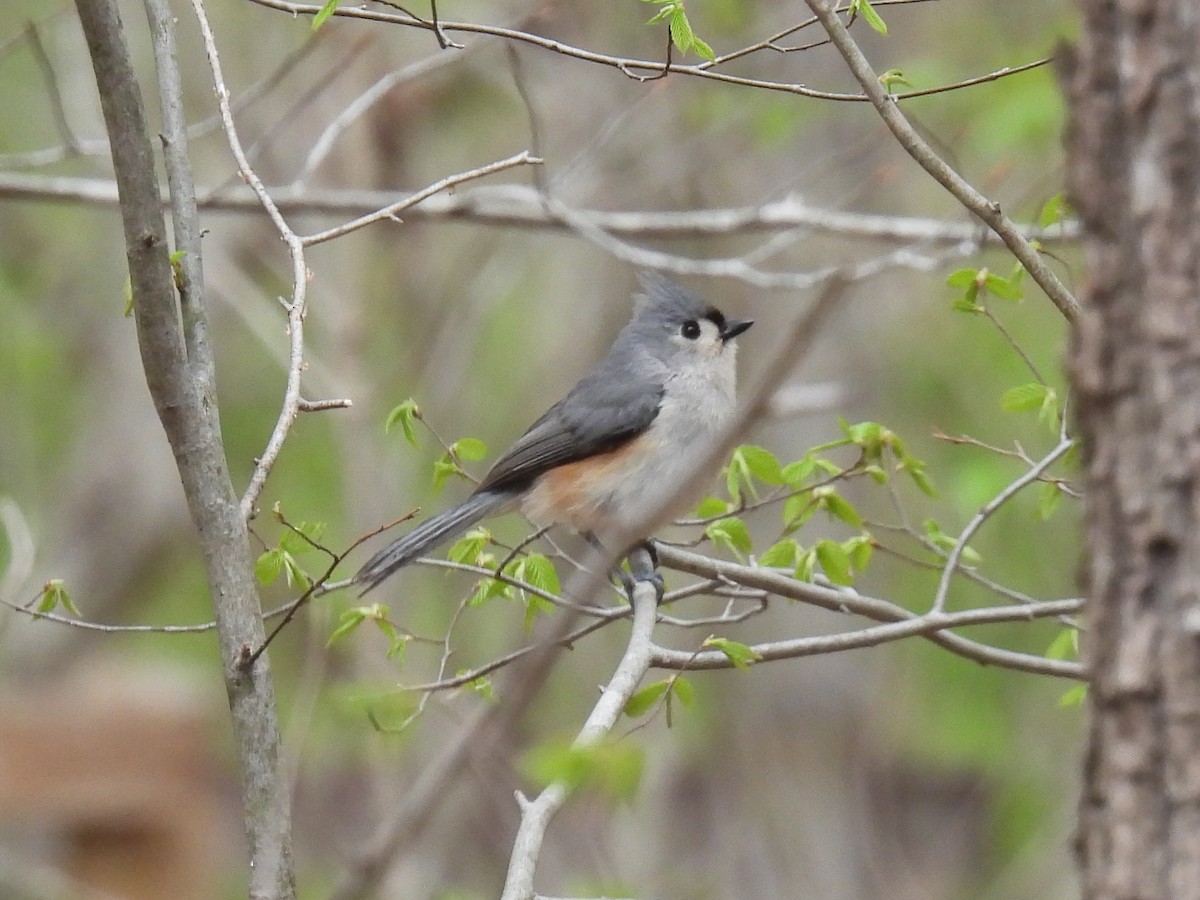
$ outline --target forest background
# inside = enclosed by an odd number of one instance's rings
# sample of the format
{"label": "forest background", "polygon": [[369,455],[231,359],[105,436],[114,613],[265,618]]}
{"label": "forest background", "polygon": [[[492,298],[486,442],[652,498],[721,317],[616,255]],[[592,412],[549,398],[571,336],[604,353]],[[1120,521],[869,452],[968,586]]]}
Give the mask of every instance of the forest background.
{"label": "forest background", "polygon": [[[838,275],[836,294],[813,339],[741,442],[765,448],[784,465],[838,440],[818,456],[850,470],[867,446],[838,423],[878,422],[903,439],[906,457],[882,450],[887,485],[861,472],[837,480],[792,537],[803,551],[837,542],[853,559],[845,574],[833,549],[806,558],[814,573],[915,612],[930,607],[959,532],[997,496],[961,562],[984,579],[954,578],[948,611],[1076,598],[1081,514],[1068,479],[1002,495],[1059,445],[1067,322],[983,227],[905,154],[868,103],[592,63],[544,46],[448,30],[463,47],[440,47],[432,30],[334,16],[322,24],[250,1],[205,3],[243,147],[296,234],[317,234],[450,177],[529,153],[491,174],[478,174],[382,221],[306,248],[303,397],[349,399],[352,407],[300,412],[262,490],[251,526],[253,556],[278,548],[289,523],[322,523],[320,542],[339,551],[417,506],[436,511],[470,489],[445,461],[445,443],[482,439],[493,457],[598,357],[629,314],[637,267],[658,267],[730,313],[758,320],[740,342],[744,394],[760,380],[782,335]],[[170,836],[153,877],[199,879],[200,898],[245,891],[237,753],[231,742],[215,635],[165,629],[213,619],[202,557],[139,359],[112,171],[90,60],[73,7],[9,0],[0,14],[0,304],[1,601],[21,606],[60,578],[82,620],[151,630],[92,631],[9,611],[0,616],[8,770],[0,880],[34,897],[90,882],[122,894],[145,829]],[[673,897],[1069,897],[1078,891],[1071,854],[1081,748],[1078,680],[974,662],[917,636],[848,650],[686,675],[690,703],[661,701],[617,729],[636,750],[637,787],[586,787],[552,826],[538,877],[562,893]],[[361,876],[385,897],[492,897],[508,864],[519,811],[511,792],[538,783],[538,759],[577,729],[621,655],[629,629],[607,626],[556,660],[513,719],[487,741],[461,731],[477,709],[506,703],[505,690],[397,691],[488,663],[531,641],[528,620],[549,615],[519,591],[465,608],[480,575],[427,568],[406,572],[364,603],[347,590],[313,598],[272,644],[300,897],[329,896]],[[1067,4],[875,3],[887,35],[860,16],[850,30],[895,94],[996,76],[900,104],[934,151],[1043,242],[1068,287],[1082,279],[1063,194],[1063,104],[1052,65],[1002,72],[1047,58],[1077,27]],[[250,482],[280,413],[292,350],[281,298],[295,297],[289,248],[237,173],[192,3],[174,3],[191,162],[199,188],[209,319],[227,460],[239,493]],[[494,23],[614,57],[662,60],[667,37],[652,5],[468,3],[437,11],[447,20]],[[662,640],[690,654],[712,633],[741,645],[846,631],[860,619],[782,598],[735,622],[725,600],[684,600],[663,612],[703,622]],[[690,27],[720,55],[809,20],[806,5],[722,0],[688,5]],[[831,46],[783,52],[765,47],[718,70],[849,96],[861,91]],[[968,627],[963,635],[1074,671],[1073,629],[1054,619]],[[784,538],[778,502],[744,516],[748,531],[711,529],[697,552],[746,563]],[[471,748],[397,850],[370,855],[422,778],[456,740]],[[143,4],[120,4],[152,127],[162,130]],[[772,464],[752,455],[732,501],[780,491]],[[280,574],[261,590],[268,609],[295,599],[302,587]],[[310,575],[325,570],[320,552],[283,540]],[[825,38],[815,24],[777,41],[796,48]],[[456,445],[468,474],[486,470],[472,441]],[[529,530],[516,519],[494,526],[508,547]],[[422,419],[385,420],[411,397]],[[704,55],[674,48],[675,62],[695,67]],[[709,492],[730,501],[726,477]],[[360,548],[334,577],[366,558]],[[668,570],[668,589],[690,581]]]}

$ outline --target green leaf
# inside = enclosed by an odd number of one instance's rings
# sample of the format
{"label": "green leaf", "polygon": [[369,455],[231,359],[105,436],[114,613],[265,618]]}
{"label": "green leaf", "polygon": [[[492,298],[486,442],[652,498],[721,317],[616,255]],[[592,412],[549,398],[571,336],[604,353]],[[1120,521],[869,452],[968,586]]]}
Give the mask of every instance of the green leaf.
{"label": "green leaf", "polygon": [[472,680],[466,684],[467,688],[490,702],[495,699],[493,682],[485,676],[481,676]]}
{"label": "green leaf", "polygon": [[487,456],[488,448],[483,441],[475,438],[463,437],[453,444],[454,454],[464,461],[480,461]]}
{"label": "green leaf", "polygon": [[973,298],[962,297],[954,301],[951,308],[955,311],[978,314],[985,311],[985,307],[979,304]]}
{"label": "green leaf", "polygon": [[677,675],[670,679],[672,688],[671,691],[672,695],[678,698],[685,707],[692,707],[694,703],[694,691],[690,681],[681,675]]}
{"label": "green leaf", "polygon": [[[523,582],[542,591],[557,593],[559,584],[557,573],[548,559],[540,554],[531,555],[510,561],[503,573],[515,580]],[[518,587],[519,598],[525,603],[525,629],[531,628],[538,614],[547,614],[553,612],[555,606],[549,600]],[[510,587],[508,596],[512,596]]]}
{"label": "green leaf", "polygon": [[794,567],[799,559],[800,549],[796,541],[789,539],[784,539],[774,544],[761,555],[758,561],[760,566],[771,568],[785,568],[790,569]]}
{"label": "green leaf", "polygon": [[586,786],[600,789],[604,793],[621,800],[630,800],[636,793],[644,768],[644,754],[636,745],[624,742],[618,743],[611,742],[582,746],[553,741],[538,746],[526,756],[522,767],[526,775],[537,784],[544,786],[554,783],[560,783],[573,790]]}
{"label": "green leaf", "polygon": [[547,557],[541,554],[532,553],[523,559],[522,575],[521,580],[547,593],[555,595],[561,593],[560,580],[554,565]]}
{"label": "green leaf", "polygon": [[692,45],[691,49],[699,56],[710,62],[714,62],[716,58],[716,54],[710,45],[697,36],[693,35]]}
{"label": "green leaf", "polygon": [[669,17],[669,29],[672,41],[679,50],[686,53],[690,50],[695,36],[681,4],[673,10]]}
{"label": "green leaf", "polygon": [[476,582],[472,595],[468,600],[468,606],[476,607],[495,597],[502,597],[506,599],[515,599],[515,588],[508,584],[495,578],[483,578]]}
{"label": "green leaf", "polygon": [[316,31],[332,16],[338,5],[338,0],[327,0],[315,15],[312,21],[311,26],[312,31]]}
{"label": "green leaf", "polygon": [[702,500],[697,506],[694,513],[695,517],[701,519],[707,519],[723,515],[733,509],[732,505],[725,501],[715,497],[710,496]]}
{"label": "green leaf", "polygon": [[814,498],[819,506],[832,516],[856,528],[862,527],[862,518],[851,504],[830,487],[825,487],[813,492]]}
{"label": "green leaf", "polygon": [[738,457],[744,462],[746,470],[755,478],[762,482],[772,485],[780,485],[785,482],[781,466],[778,459],[769,451],[761,447],[752,445],[743,445],[734,450],[734,455]]}
{"label": "green leaf", "polygon": [[1056,660],[1079,659],[1078,630],[1071,627],[1063,627],[1048,647],[1044,654],[1046,658]]}
{"label": "green leaf", "polygon": [[668,21],[670,36],[675,47],[683,53],[694,52],[711,62],[716,58],[710,46],[696,35],[687,17],[683,0],[643,0],[643,2],[653,3],[662,6],[646,24],[654,24],[665,20]]}
{"label": "green leaf", "polygon": [[812,582],[813,580],[817,559],[815,549],[809,549],[801,554],[793,574],[793,577],[802,582]]}
{"label": "green leaf", "polygon": [[414,447],[418,446],[414,423],[420,416],[420,410],[414,399],[410,397],[391,411],[385,421],[385,433],[389,432],[394,425],[399,424],[407,441]]}
{"label": "green leaf", "polygon": [[1037,516],[1042,521],[1048,521],[1054,514],[1060,504],[1063,494],[1058,485],[1054,483],[1044,483],[1040,488],[1037,509]]}
{"label": "green leaf", "polygon": [[791,533],[806,523],[819,508],[811,493],[806,492],[794,495],[788,498],[783,507],[782,516],[785,533]]}
{"label": "green leaf", "polygon": [[636,718],[646,713],[664,697],[671,686],[670,679],[665,679],[646,686],[635,693],[625,705],[624,713],[631,718]]}
{"label": "green leaf", "polygon": [[923,493],[932,498],[938,497],[938,492],[936,487],[926,472],[923,467],[907,467],[907,471],[913,481],[916,485]]}
{"label": "green leaf", "polygon": [[829,476],[840,476],[844,470],[835,463],[830,460],[821,457],[817,457],[814,461],[816,468]]}
{"label": "green leaf", "polygon": [[874,30],[883,35],[887,35],[887,27],[884,21],[874,9],[869,0],[852,0],[851,5],[851,14],[861,14],[863,18]]}
{"label": "green leaf", "polygon": [[1041,228],[1045,229],[1062,221],[1068,210],[1068,205],[1064,193],[1058,193],[1048,199],[1041,209],[1038,218],[1038,224]]}
{"label": "green leaf", "polygon": [[312,579],[302,567],[291,553],[286,551],[281,551],[282,561],[282,566],[286,581],[289,587],[296,583],[300,584],[306,588],[312,585]]}
{"label": "green leaf", "polygon": [[1016,301],[1023,298],[1023,291],[1018,280],[1007,279],[994,273],[988,272],[985,279],[985,288],[990,292],[1001,298]]}
{"label": "green leaf", "polygon": [[370,618],[392,645],[388,650],[389,658],[397,652],[395,645],[398,641],[408,642],[407,636],[401,636],[396,630],[396,626],[388,620],[389,609],[387,604],[372,604],[368,606],[356,606],[343,612],[341,622],[325,643],[326,647],[348,634]]}
{"label": "green leaf", "polygon": [[312,545],[320,540],[326,530],[326,522],[302,522],[294,526],[295,530],[287,529],[282,533],[279,545],[280,549],[295,554],[310,552],[316,548]]}
{"label": "green leaf", "polygon": [[169,254],[169,260],[172,270],[174,283],[176,290],[182,294],[185,286],[185,280],[182,262],[183,258],[187,255],[185,250],[177,250]]}
{"label": "green leaf", "polygon": [[889,435],[888,430],[878,423],[868,421],[851,425],[839,416],[839,425],[850,442],[866,450],[871,450],[882,445]]}
{"label": "green leaf", "polygon": [[852,569],[860,573],[866,570],[873,555],[874,549],[874,543],[870,535],[860,535],[849,539],[842,544],[848,555]]}
{"label": "green leaf", "polygon": [[889,473],[878,465],[874,464],[870,464],[863,467],[862,471],[878,484],[886,484],[890,478]]}
{"label": "green leaf", "polygon": [[827,578],[834,584],[842,586],[848,586],[853,584],[853,578],[850,559],[849,555],[841,544],[828,540],[822,540],[815,547],[816,556]]}
{"label": "green leaf", "polygon": [[1082,704],[1087,695],[1087,684],[1081,683],[1070,688],[1059,698],[1058,705],[1062,707],[1078,706]]}
{"label": "green leaf", "polygon": [[37,612],[42,613],[52,612],[57,609],[60,605],[77,618],[80,614],[69,594],[62,579],[50,579],[44,583],[41,596],[38,603]]}
{"label": "green leaf", "polygon": [[1007,412],[1021,412],[1040,409],[1049,397],[1054,393],[1052,389],[1046,385],[1037,382],[1019,385],[1010,389],[1003,394],[1000,401],[1001,408]]}
{"label": "green leaf", "polygon": [[340,623],[331,634],[327,641],[326,646],[330,646],[336,641],[346,636],[364,622],[369,617],[364,606],[346,610],[342,613]]}
{"label": "green leaf", "polygon": [[977,284],[977,280],[979,275],[979,269],[962,268],[952,273],[946,280],[947,284],[954,287],[967,288]]}
{"label": "green leaf", "polygon": [[[952,551],[957,545],[957,539],[943,532],[937,522],[932,519],[926,519],[923,525],[926,536],[934,545],[948,552]],[[960,560],[967,565],[979,565],[982,561],[982,556],[969,545],[962,548],[960,555]]]}
{"label": "green leaf", "polygon": [[712,522],[705,529],[705,535],[716,544],[727,547],[741,560],[752,548],[752,543],[747,527],[741,519],[734,517],[729,517]]}
{"label": "green leaf", "polygon": [[1048,427],[1052,434],[1056,434],[1059,430],[1060,411],[1058,401],[1057,392],[1051,389],[1047,394],[1038,412],[1039,421]]}
{"label": "green leaf", "polygon": [[816,467],[816,458],[810,455],[790,463],[783,467],[781,475],[785,483],[791,487],[801,487],[806,480],[812,475]]}
{"label": "green leaf", "polygon": [[879,83],[890,93],[895,86],[905,86],[912,87],[912,83],[904,77],[903,71],[899,69],[891,69],[878,76]]}
{"label": "green leaf", "polygon": [[702,647],[715,649],[723,653],[736,668],[746,670],[754,663],[761,661],[761,655],[748,645],[723,638],[711,636],[703,642]]}
{"label": "green leaf", "polygon": [[257,559],[255,565],[255,576],[262,586],[269,585],[275,581],[283,570],[283,551],[278,548],[273,548],[262,553]]}
{"label": "green leaf", "polygon": [[409,635],[400,633],[394,624],[387,617],[389,611],[386,606],[379,606],[371,617],[375,623],[378,629],[389,642],[389,648],[385,658],[402,660],[411,639]]}
{"label": "green leaf", "polygon": [[480,557],[492,539],[491,531],[481,527],[477,527],[470,530],[451,547],[447,555],[449,560],[468,565],[477,565]]}
{"label": "green leaf", "polygon": [[440,492],[444,487],[447,480],[454,475],[461,475],[463,471],[450,453],[446,453],[434,463],[433,472],[433,484],[434,490]]}

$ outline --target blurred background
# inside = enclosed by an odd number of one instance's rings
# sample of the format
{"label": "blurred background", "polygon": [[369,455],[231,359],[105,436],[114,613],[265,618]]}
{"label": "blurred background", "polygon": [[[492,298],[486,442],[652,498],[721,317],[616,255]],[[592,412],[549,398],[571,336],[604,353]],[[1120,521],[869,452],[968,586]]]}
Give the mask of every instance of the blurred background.
{"label": "blurred background", "polygon": [[[1077,895],[1070,844],[1080,754],[1079,708],[1059,704],[1070,683],[976,665],[916,639],[866,650],[691,676],[697,703],[628,736],[647,755],[642,787],[630,803],[584,793],[550,827],[538,883],[548,893],[666,898],[1068,898]],[[816,208],[972,225],[970,218],[899,149],[868,104],[816,100],[676,76],[648,82],[543,50],[455,32],[465,49],[440,51],[430,32],[334,17],[314,36],[309,18],[229,0],[207,3],[242,136],[265,183],[310,192],[407,191],[529,148],[546,159],[540,176],[557,200],[585,209],[646,212],[748,207],[793,196]],[[123,316],[127,276],[117,208],[110,201],[62,198],[60,176],[102,189],[112,178],[89,60],[71,4],[6,0],[0,21],[0,601],[23,604],[61,577],[86,620],[119,625],[200,624],[212,618],[200,558],[170,453],[143,381],[132,320]],[[324,542],[337,549],[415,507],[438,508],[470,490],[458,479],[436,494],[430,471],[442,448],[424,431],[416,448],[383,427],[387,412],[410,396],[446,441],[472,435],[498,453],[602,353],[630,312],[636,267],[567,229],[488,224],[413,212],[311,249],[305,397],[351,397],[353,409],[301,415],[260,501],[296,522],[325,522]],[[240,803],[214,634],[94,633],[38,620],[0,609],[0,894],[9,898],[244,896]],[[1000,395],[1031,377],[1006,337],[982,318],[953,311],[946,275],[963,266],[1012,270],[1007,255],[796,228],[790,231],[636,239],[637,244],[694,259],[749,257],[764,271],[807,273],[831,264],[867,265],[903,248],[913,261],[855,281],[784,393],[799,400],[744,438],[790,460],[840,433],[836,419],[881,421],[904,437],[940,489],[937,499],[897,486],[911,522],[933,517],[951,534],[1024,469],[1018,460],[936,439],[938,430],[1042,454],[1054,441],[1042,424],[1000,410]],[[405,721],[420,697],[395,688],[435,677],[447,631],[473,576],[413,569],[374,595],[403,627],[438,640],[388,660],[386,640],[370,628],[326,644],[352,597],[333,595],[310,605],[272,647],[292,779],[301,897],[326,897],[476,708],[495,701],[470,691],[437,694],[400,734],[375,729]],[[575,732],[619,656],[628,630],[617,625],[560,657],[525,714],[474,753],[393,860],[379,897],[478,899],[497,895],[512,840],[528,748]],[[239,492],[273,427],[283,393],[287,344],[278,296],[290,293],[289,258],[265,215],[249,206],[203,211],[205,263],[225,441]],[[905,108],[939,152],[1019,221],[1032,221],[1061,187],[1061,104],[1051,67],[905,103]],[[962,2],[879,5],[890,35],[853,27],[878,72],[897,69],[917,89],[962,80],[1049,55],[1074,26],[1066,4]],[[1043,522],[1034,491],[1003,508],[973,543],[987,577],[1041,599],[1074,596],[1079,534],[1072,502]],[[471,2],[440,3],[445,20],[498,23],[617,56],[659,59],[665,37],[646,3]],[[231,203],[245,194],[215,115],[214,89],[190,3],[175,3],[197,184]],[[728,313],[759,321],[741,342],[743,384],[753,384],[772,339],[813,296],[725,279],[679,278]],[[693,0],[690,21],[720,55],[809,18],[804,3]],[[523,610],[497,603],[464,612],[453,629],[451,671],[478,665],[521,645]],[[994,306],[1014,340],[1059,388],[1065,324],[1043,296]],[[841,59],[823,47],[796,53],[759,52],[727,65],[728,73],[855,92]],[[880,552],[856,587],[919,611],[930,603],[938,572]],[[781,602],[723,636],[747,642],[843,630],[863,622]],[[325,129],[382,77],[424,61],[340,131],[326,156],[311,157]],[[990,627],[970,635],[1029,653],[1044,653],[1059,629],[1046,623]],[[152,119],[158,116],[143,5],[122,5]],[[855,485],[848,494],[871,521],[897,521],[888,490]],[[301,234],[335,226],[354,214],[293,209],[287,220]],[[803,544],[853,533],[819,515],[798,536]],[[278,543],[280,526],[266,513],[255,520],[255,554]],[[1003,601],[959,581],[950,608]],[[457,189],[533,184],[528,167]],[[776,510],[749,522],[764,548],[778,530]],[[1068,285],[1081,277],[1070,246],[1055,245]],[[665,631],[660,642],[690,649],[706,634]],[[295,596],[282,579],[263,590],[268,607]],[[56,99],[80,152],[65,152]],[[819,38],[814,26],[781,42],[796,47]],[[527,529],[516,519],[495,529],[513,541]]]}

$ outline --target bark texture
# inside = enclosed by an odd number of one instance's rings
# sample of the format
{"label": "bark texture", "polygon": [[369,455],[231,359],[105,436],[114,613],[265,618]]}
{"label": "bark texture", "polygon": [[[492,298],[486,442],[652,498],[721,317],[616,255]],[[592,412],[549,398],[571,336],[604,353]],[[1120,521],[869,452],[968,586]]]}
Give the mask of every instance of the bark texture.
{"label": "bark texture", "polygon": [[[291,853],[289,788],[280,766],[278,718],[273,684],[266,653],[250,671],[243,671],[243,657],[262,644],[264,633],[250,556],[247,527],[226,464],[206,331],[203,326],[202,285],[196,280],[184,284],[184,308],[177,302],[148,127],[116,0],[75,0],[96,76],[117,179],[140,351],[150,393],[174,454],[187,503],[202,549],[213,602],[236,748],[242,771],[244,811],[249,852],[249,896],[254,900],[291,900],[295,895]],[[168,153],[168,167],[184,166],[186,158]],[[170,95],[167,106],[180,105],[179,97]]]}
{"label": "bark texture", "polygon": [[1200,5],[1194,0],[1080,0],[1084,23],[1078,47],[1066,53],[1064,79],[1069,96],[1068,185],[1083,226],[1087,274],[1071,360],[1085,460],[1088,505],[1085,577],[1089,608],[1085,654],[1092,682],[1078,845],[1086,899],[1186,900],[1200,897],[1200,271]]}

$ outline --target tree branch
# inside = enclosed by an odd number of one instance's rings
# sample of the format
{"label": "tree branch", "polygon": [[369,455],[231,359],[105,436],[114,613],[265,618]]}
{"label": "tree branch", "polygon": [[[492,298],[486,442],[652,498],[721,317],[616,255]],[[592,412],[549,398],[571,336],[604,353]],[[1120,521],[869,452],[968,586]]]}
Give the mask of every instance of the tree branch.
{"label": "tree branch", "polygon": [[[670,41],[666,59],[661,61],[618,57],[578,47],[528,32],[506,27],[466,22],[429,22],[410,15],[398,15],[356,6],[340,6],[334,12],[335,16],[434,30],[439,24],[442,31],[480,34],[528,44],[571,58],[614,68],[636,81],[648,81],[664,77],[669,73],[701,78],[739,86],[786,93],[816,99],[845,102],[864,102],[870,99],[869,94],[852,94],[817,90],[800,83],[787,83],[729,75],[712,68],[717,64],[745,54],[741,52],[726,55],[716,62],[703,62],[693,65],[682,65],[670,58]],[[1018,67],[1009,67],[964,81],[896,95],[899,99],[948,91],[991,81],[1046,64],[1049,60],[1039,59]],[[318,5],[294,3],[283,0],[250,0],[258,5],[289,13],[293,16],[316,15],[322,8]],[[769,48],[769,40],[746,48],[747,53]]]}
{"label": "tree branch", "polygon": [[[810,604],[838,613],[851,613],[885,623],[901,623],[903,629],[873,630],[816,638],[802,638],[752,645],[764,660],[791,658],[871,645],[910,635],[920,635],[956,654],[978,662],[1021,671],[1080,679],[1086,678],[1082,665],[993,647],[944,631],[948,628],[994,621],[1018,621],[1069,614],[1081,610],[1084,602],[1075,598],[1011,607],[990,607],[953,614],[917,614],[889,601],[866,596],[852,590],[829,587],[801,581],[781,572],[715,559],[667,545],[656,544],[661,564],[705,578],[718,578]],[[702,669],[731,667],[728,657],[718,651],[677,651],[658,648],[654,664],[666,668]]]}
{"label": "tree branch", "polygon": [[[796,195],[754,206],[675,211],[645,210],[611,211],[576,207],[572,210],[612,236],[678,239],[806,229],[853,239],[978,247],[1002,242],[996,234],[977,224],[938,219],[852,212],[813,206]],[[544,208],[535,189],[525,185],[505,184],[431,196],[405,212],[406,221],[462,221],[483,225],[559,231],[572,230],[567,218]],[[278,210],[286,214],[364,215],[414,196],[404,192],[351,189],[326,189],[293,185],[266,187]],[[44,176],[0,172],[0,199],[117,205],[116,184],[108,180],[62,176]],[[231,191],[201,190],[197,201],[201,209],[237,213],[259,213],[262,204],[248,187]],[[1017,225],[1022,237],[1045,244],[1074,243],[1078,238],[1078,223],[1073,220],[1045,229],[1033,224]]]}
{"label": "tree branch", "polygon": [[242,146],[233,119],[229,92],[224,80],[215,41],[201,0],[191,1],[199,25],[217,96],[220,116],[227,140],[242,177],[250,187],[288,248],[292,267],[292,294],[290,300],[283,302],[288,321],[289,355],[284,396],[276,423],[262,453],[258,458],[240,503],[243,518],[248,521],[255,515],[257,501],[299,411],[301,396],[300,380],[304,364],[304,327],[308,273],[305,262],[303,242],[290,228],[250,164]]}
{"label": "tree branch", "polygon": [[951,550],[943,569],[930,612],[934,614],[942,614],[948,597],[951,580],[958,567],[961,557],[973,535],[996,510],[1027,486],[1038,481],[1046,470],[1056,461],[1064,456],[1076,442],[1064,434],[1059,443],[1041,460],[1012,482],[979,510],[966,525]]}
{"label": "tree branch", "polygon": [[[232,717],[235,743],[242,772],[245,824],[250,854],[250,896],[267,900],[294,898],[290,834],[290,799],[279,765],[279,735],[273,683],[266,659],[253,673],[242,673],[237,663],[244,649],[258,645],[263,635],[246,531],[224,458],[216,400],[204,394],[203,353],[195,366],[188,356],[188,342],[204,336],[180,320],[155,174],[155,163],[141,98],[115,0],[75,0],[93,63],[119,190],[139,346],[150,392],[175,456],[192,520],[199,534],[216,615],[224,676]],[[166,96],[164,105],[181,103],[177,96]],[[169,75],[161,82],[164,93],[169,90]]]}
{"label": "tree branch", "polygon": [[[652,631],[655,622],[657,599],[653,585],[647,581],[638,581],[633,592],[633,628],[624,654],[600,698],[573,743],[575,748],[594,747],[610,732],[650,666],[652,655]],[[515,840],[501,900],[531,900],[534,895],[533,884],[537,861],[549,821],[565,802],[571,792],[566,782],[558,781],[549,785],[531,802],[518,793],[521,810],[521,821]]]}

